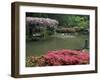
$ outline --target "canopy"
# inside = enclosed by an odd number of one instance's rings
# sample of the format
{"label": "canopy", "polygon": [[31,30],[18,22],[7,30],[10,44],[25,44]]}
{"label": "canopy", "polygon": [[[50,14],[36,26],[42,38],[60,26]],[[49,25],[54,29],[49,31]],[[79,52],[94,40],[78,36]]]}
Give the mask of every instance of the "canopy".
{"label": "canopy", "polygon": [[48,18],[44,18],[34,17],[26,17],[26,20],[27,24],[33,24],[37,25],[37,24],[45,26],[54,27],[58,25],[59,23],[57,20]]}

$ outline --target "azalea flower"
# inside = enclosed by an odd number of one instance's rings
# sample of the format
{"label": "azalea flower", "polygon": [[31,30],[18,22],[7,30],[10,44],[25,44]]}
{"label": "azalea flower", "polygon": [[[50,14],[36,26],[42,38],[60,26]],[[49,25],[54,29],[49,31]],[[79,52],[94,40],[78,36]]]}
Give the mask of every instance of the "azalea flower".
{"label": "azalea flower", "polygon": [[30,65],[28,66],[52,66],[67,65],[74,65],[85,64],[89,64],[89,54],[90,53],[81,51],[73,50],[62,49],[62,50],[48,51],[46,54],[39,57],[32,56],[28,57],[27,62],[27,64],[32,64]]}

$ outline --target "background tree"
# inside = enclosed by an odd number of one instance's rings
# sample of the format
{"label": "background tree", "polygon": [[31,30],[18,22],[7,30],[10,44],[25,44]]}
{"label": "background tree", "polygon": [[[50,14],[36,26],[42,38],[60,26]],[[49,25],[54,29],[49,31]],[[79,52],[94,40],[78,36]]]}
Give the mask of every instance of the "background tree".
{"label": "background tree", "polygon": [[53,14],[49,13],[51,14],[47,13],[28,13],[30,12],[26,13],[26,16],[29,17],[35,17],[48,18],[54,19],[58,21],[59,21],[59,26],[69,28],[70,27],[71,28],[76,27],[80,28],[85,29],[89,28],[89,16],[87,15],[80,15],[66,14]]}

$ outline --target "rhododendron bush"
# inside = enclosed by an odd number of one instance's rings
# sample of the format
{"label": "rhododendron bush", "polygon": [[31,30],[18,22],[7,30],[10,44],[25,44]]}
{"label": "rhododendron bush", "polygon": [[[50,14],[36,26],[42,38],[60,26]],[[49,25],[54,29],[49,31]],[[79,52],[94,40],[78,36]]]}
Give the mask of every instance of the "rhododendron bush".
{"label": "rhododendron bush", "polygon": [[31,56],[27,58],[26,66],[30,67],[35,66],[52,66],[67,65],[72,65],[85,64],[89,64],[89,53],[85,51],[70,50],[63,49],[63,50],[48,51],[46,54],[39,57]]}

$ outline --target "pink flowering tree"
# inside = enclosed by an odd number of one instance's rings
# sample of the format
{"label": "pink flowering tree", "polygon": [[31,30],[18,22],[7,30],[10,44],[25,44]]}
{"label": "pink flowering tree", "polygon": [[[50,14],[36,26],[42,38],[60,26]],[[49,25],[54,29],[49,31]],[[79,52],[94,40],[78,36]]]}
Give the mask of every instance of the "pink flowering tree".
{"label": "pink flowering tree", "polygon": [[26,17],[26,20],[27,24],[35,24],[35,25],[39,24],[45,27],[45,26],[54,27],[58,25],[59,23],[57,20],[48,18],[44,18],[32,17]]}
{"label": "pink flowering tree", "polygon": [[[42,29],[42,31],[40,31],[40,34],[42,34],[45,40],[46,37],[48,37],[48,31],[51,31],[46,29],[49,28],[53,28],[54,33],[56,33],[56,29],[59,23],[57,20],[48,18],[44,18],[34,17],[26,17],[26,24],[28,28],[29,28],[31,24],[31,29],[34,29],[34,24],[36,28],[37,26],[38,29]],[[32,25],[33,25],[33,26],[32,27]]]}

